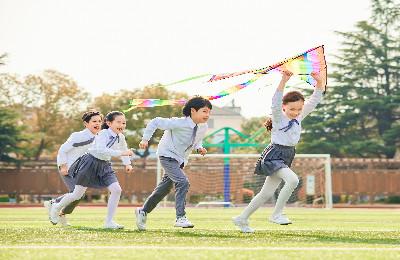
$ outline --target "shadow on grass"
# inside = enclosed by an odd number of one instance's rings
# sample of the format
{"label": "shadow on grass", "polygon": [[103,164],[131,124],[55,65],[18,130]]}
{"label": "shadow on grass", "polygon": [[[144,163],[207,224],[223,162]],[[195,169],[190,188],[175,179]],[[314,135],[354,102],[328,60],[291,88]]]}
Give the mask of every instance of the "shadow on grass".
{"label": "shadow on grass", "polygon": [[141,231],[134,229],[126,229],[114,230],[99,228],[95,228],[80,226],[75,226],[68,229],[91,232],[120,234],[146,236],[150,239],[153,237],[176,238],[215,238],[224,240],[243,239],[243,242],[250,242],[256,240],[268,242],[285,242],[308,243],[312,242],[328,244],[346,243],[351,244],[400,245],[400,232],[343,232],[339,233],[334,231],[291,231],[269,230],[257,231],[253,234],[248,234],[242,233],[236,230],[219,230],[197,229],[149,229],[145,231]]}

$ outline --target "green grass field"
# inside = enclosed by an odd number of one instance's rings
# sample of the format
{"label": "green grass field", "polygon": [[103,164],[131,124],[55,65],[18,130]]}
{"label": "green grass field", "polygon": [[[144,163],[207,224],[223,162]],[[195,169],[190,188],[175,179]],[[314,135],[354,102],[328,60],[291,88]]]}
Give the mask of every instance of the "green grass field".
{"label": "green grass field", "polygon": [[251,217],[251,226],[256,229],[256,234],[243,234],[236,230],[230,219],[240,212],[242,208],[187,208],[188,218],[195,224],[195,229],[179,229],[173,227],[174,208],[159,208],[149,215],[147,224],[148,230],[142,233],[135,229],[133,207],[119,207],[115,221],[126,226],[124,230],[109,231],[101,229],[107,208],[80,207],[68,218],[73,226],[66,228],[50,225],[44,208],[0,208],[0,259],[177,259],[283,259],[287,258],[300,259],[400,259],[400,210],[339,209],[338,210],[287,208],[286,213],[295,223],[286,227],[266,222],[272,208],[262,208]]}

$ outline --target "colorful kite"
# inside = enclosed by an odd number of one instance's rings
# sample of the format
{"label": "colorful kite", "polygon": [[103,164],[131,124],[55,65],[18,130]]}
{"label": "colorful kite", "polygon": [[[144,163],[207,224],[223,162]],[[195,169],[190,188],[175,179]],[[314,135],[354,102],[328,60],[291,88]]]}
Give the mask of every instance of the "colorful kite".
{"label": "colorful kite", "polygon": [[[291,71],[294,75],[299,75],[301,79],[314,86],[316,83],[314,79],[310,76],[311,72],[316,72],[323,73],[323,78],[325,82],[325,91],[326,89],[327,68],[324,54],[324,50],[323,45],[309,50],[299,55],[289,58],[270,66],[258,69],[241,71],[241,72],[228,73],[213,75],[207,82],[212,82],[247,74],[255,74],[253,78],[245,82],[228,88],[212,96],[206,96],[205,98],[212,100],[218,99],[237,92],[253,83],[264,75],[269,73],[272,71],[282,71],[286,70]],[[170,105],[183,105],[186,103],[186,99],[172,100],[147,99],[133,99],[130,104],[130,108],[123,111],[126,112],[138,107],[150,107]],[[205,74],[188,78],[165,85],[166,86],[180,83],[196,79],[210,75],[211,74]]]}

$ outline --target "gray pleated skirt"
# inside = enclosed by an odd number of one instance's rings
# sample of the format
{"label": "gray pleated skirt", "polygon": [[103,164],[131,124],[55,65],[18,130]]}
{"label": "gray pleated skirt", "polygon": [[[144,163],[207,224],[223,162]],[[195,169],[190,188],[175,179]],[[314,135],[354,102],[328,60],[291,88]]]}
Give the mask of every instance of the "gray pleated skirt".
{"label": "gray pleated skirt", "polygon": [[101,160],[97,158],[90,154],[84,154],[72,164],[68,172],[70,176],[76,179],[76,185],[80,185],[85,187],[98,188],[102,188],[107,187],[113,183],[118,181],[115,173],[111,166],[111,163],[108,161]]}
{"label": "gray pleated skirt", "polygon": [[258,175],[263,175],[268,176],[272,174],[282,168],[287,168],[291,167],[295,154],[295,146],[285,146],[277,144],[271,144],[266,147],[257,162],[254,173]]}

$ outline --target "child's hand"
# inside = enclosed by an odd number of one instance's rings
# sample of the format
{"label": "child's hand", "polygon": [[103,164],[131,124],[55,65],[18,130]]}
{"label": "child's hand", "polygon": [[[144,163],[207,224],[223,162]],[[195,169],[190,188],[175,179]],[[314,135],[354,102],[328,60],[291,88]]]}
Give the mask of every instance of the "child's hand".
{"label": "child's hand", "polygon": [[282,81],[286,83],[290,78],[293,74],[292,72],[285,70],[283,71],[282,72]]}
{"label": "child's hand", "polygon": [[64,164],[60,166],[59,171],[60,169],[60,174],[64,176],[68,175],[68,168],[66,164]]}
{"label": "child's hand", "polygon": [[139,148],[144,149],[146,149],[148,146],[148,141],[142,140],[139,144]]}
{"label": "child's hand", "polygon": [[196,150],[198,151],[197,152],[203,156],[207,153],[207,150],[204,148],[200,148]]}
{"label": "child's hand", "polygon": [[311,72],[311,76],[315,79],[317,83],[316,87],[319,89],[325,90],[324,89],[324,85],[323,78],[322,78],[320,73],[318,72],[313,72],[315,71]]}
{"label": "child's hand", "polygon": [[125,168],[126,173],[132,173],[133,172],[133,168],[132,165],[126,165]]}
{"label": "child's hand", "polygon": [[126,150],[128,151],[124,151],[121,155],[122,156],[132,156],[133,155],[133,151],[131,150]]}

